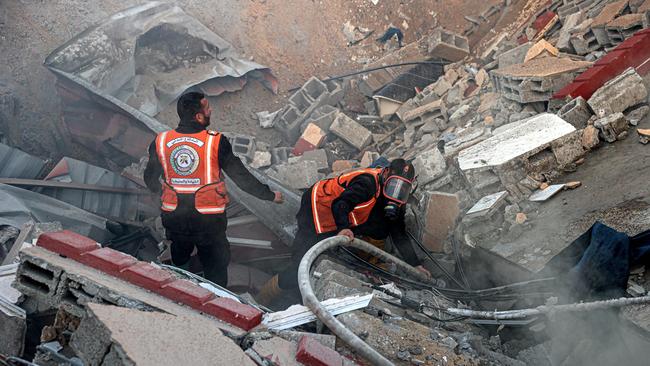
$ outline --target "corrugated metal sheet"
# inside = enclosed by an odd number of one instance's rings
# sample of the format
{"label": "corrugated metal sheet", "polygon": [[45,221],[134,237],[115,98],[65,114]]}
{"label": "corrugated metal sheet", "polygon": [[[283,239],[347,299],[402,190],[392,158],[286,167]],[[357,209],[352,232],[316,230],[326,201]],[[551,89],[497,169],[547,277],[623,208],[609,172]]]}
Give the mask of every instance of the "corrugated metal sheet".
{"label": "corrugated metal sheet", "polygon": [[[40,188],[39,191],[44,194],[105,217],[117,217],[128,220],[135,220],[145,215],[140,209],[149,197],[125,193],[98,192],[60,188]],[[44,180],[55,180],[61,182],[71,182],[88,184],[107,187],[138,189],[139,185],[117,174],[105,169],[77,160],[65,156]]]}
{"label": "corrugated metal sheet", "polygon": [[14,178],[33,179],[38,177],[42,170],[45,164],[45,161],[24,152],[18,149],[0,143],[0,178]]}

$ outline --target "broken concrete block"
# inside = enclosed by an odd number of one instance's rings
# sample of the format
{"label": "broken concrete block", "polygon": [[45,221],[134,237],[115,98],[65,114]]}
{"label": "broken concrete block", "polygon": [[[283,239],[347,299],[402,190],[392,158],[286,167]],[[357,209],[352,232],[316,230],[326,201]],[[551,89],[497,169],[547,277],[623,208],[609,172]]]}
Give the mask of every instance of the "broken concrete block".
{"label": "broken concrete block", "polygon": [[327,135],[328,134],[315,124],[309,123],[307,127],[300,137],[296,143],[292,152],[294,156],[301,156],[304,152],[314,150],[320,148],[325,141]]}
{"label": "broken concrete block", "polygon": [[333,162],[332,167],[332,171],[337,174],[343,172],[353,169],[357,166],[357,162],[353,160],[337,160]]}
{"label": "broken concrete block", "polygon": [[26,319],[26,314],[24,310],[8,301],[4,297],[0,295],[0,340],[0,354],[7,356],[13,356],[18,357],[22,356],[27,326]]}
{"label": "broken concrete block", "polygon": [[320,172],[321,171],[329,169],[329,165],[328,160],[327,151],[323,149],[315,149],[317,150],[307,151],[300,157],[300,161],[315,161]]}
{"label": "broken concrete block", "polygon": [[569,15],[565,18],[561,28],[558,40],[556,46],[560,51],[565,52],[569,52],[574,51],[570,41],[571,37],[571,33],[573,29],[577,26],[583,21],[585,13],[581,11],[577,12]]}
{"label": "broken concrete block", "polygon": [[492,92],[481,94],[480,99],[480,104],[478,109],[478,113],[484,116],[491,110],[496,106],[499,99],[499,94]]}
{"label": "broken concrete block", "polygon": [[554,94],[565,86],[572,82],[577,74],[587,69],[591,64],[590,62],[580,61],[576,61],[566,58],[547,58],[534,59],[522,64],[517,64],[495,70],[491,72],[494,88],[504,97],[520,103],[527,103],[549,101]]}
{"label": "broken concrete block", "polygon": [[457,34],[453,33],[442,28],[436,28],[428,39],[428,53],[431,57],[435,57],[454,62],[459,61],[469,54],[469,43],[467,38]]}
{"label": "broken concrete block", "polygon": [[270,166],[272,163],[272,156],[270,152],[264,151],[256,151],[253,160],[250,165],[252,167],[256,169],[264,168]]}
{"label": "broken concrete block", "polygon": [[371,142],[372,136],[371,132],[355,121],[342,113],[339,113],[330,128],[331,132],[358,150],[361,150]]}
{"label": "broken concrete block", "polygon": [[585,151],[582,146],[582,134],[578,131],[574,131],[573,133],[555,140],[551,144],[551,149],[560,168],[564,167],[585,155]]}
{"label": "broken concrete block", "polygon": [[586,128],[588,122],[592,115],[591,109],[589,107],[586,101],[581,97],[577,97],[562,107],[558,112],[558,116],[571,124],[578,129]]}
{"label": "broken concrete block", "polygon": [[648,92],[641,77],[633,68],[629,68],[620,75],[606,83],[600,88],[589,98],[588,103],[597,116],[602,117],[618,112],[623,112],[628,108],[641,103],[645,102],[648,96]]}
{"label": "broken concrete block", "polygon": [[447,167],[444,157],[437,147],[419,153],[413,161],[414,168],[420,184],[425,185],[444,175]]}
{"label": "broken concrete block", "polygon": [[360,163],[360,167],[365,168],[369,167],[372,163],[380,157],[380,154],[376,152],[370,151],[366,151],[363,155],[361,160]]}
{"label": "broken concrete block", "polygon": [[637,126],[639,122],[640,122],[647,116],[650,111],[650,107],[647,105],[641,105],[637,107],[636,107],[628,112],[626,114],[626,118],[630,124],[630,125],[635,126]]}
{"label": "broken concrete block", "polygon": [[340,111],[336,108],[328,105],[324,105],[315,110],[310,117],[311,118],[305,122],[301,128],[301,130],[303,133],[310,122],[316,125],[326,132],[329,132],[330,127],[339,112]]}
{"label": "broken concrete block", "polygon": [[597,128],[591,125],[589,125],[583,130],[582,135],[582,145],[585,150],[590,150],[596,147],[601,142],[598,136],[599,132]]}
{"label": "broken concrete block", "polygon": [[318,278],[314,286],[314,293],[321,301],[332,298],[339,298],[356,295],[371,293],[372,289],[368,287],[364,286],[364,282],[354,277],[349,276],[341,272],[334,270],[329,270],[323,273],[322,273],[320,278]]}
{"label": "broken concrete block", "polygon": [[287,162],[293,150],[293,148],[287,147],[280,147],[276,148],[273,148],[271,151],[272,160],[272,164],[279,164]]}
{"label": "broken concrete block", "polygon": [[525,58],[528,51],[533,45],[531,42],[527,42],[503,53],[498,57],[498,61],[499,69],[508,67],[512,65],[517,64],[523,63]]}
{"label": "broken concrete block", "polygon": [[305,189],[311,187],[314,183],[323,178],[323,176],[319,171],[318,164],[314,161],[297,161],[299,162],[277,164],[267,171],[267,174],[294,189]]}
{"label": "broken concrete block", "polygon": [[594,127],[599,129],[604,140],[610,143],[616,142],[618,134],[628,130],[628,125],[627,121],[625,117],[621,112],[618,112],[599,119],[594,122]]}
{"label": "broken concrete block", "polygon": [[407,123],[408,122],[416,124],[421,124],[431,119],[438,118],[446,119],[446,112],[445,107],[441,100],[437,100],[403,113],[398,112],[398,116],[403,122]]}
{"label": "broken concrete block", "polygon": [[470,105],[464,104],[457,109],[449,118],[449,123],[454,126],[461,127],[465,125],[473,116],[470,109]]}
{"label": "broken concrete block", "polygon": [[297,344],[293,342],[277,337],[272,337],[274,338],[266,339],[256,340],[252,347],[252,348],[260,357],[273,363],[278,365],[299,366],[302,364],[295,360],[297,349]]}
{"label": "broken concrete block", "polygon": [[445,243],[448,236],[455,227],[460,211],[458,195],[441,192],[427,192],[428,197],[424,219],[424,225],[422,229],[422,244],[428,249],[434,252],[443,252]]}
{"label": "broken concrete block", "polygon": [[559,50],[547,41],[543,39],[534,44],[528,51],[523,61],[526,62],[539,57],[557,57],[559,53]]}
{"label": "broken concrete block", "polygon": [[[130,365],[143,364],[160,365],[203,364],[255,365],[239,346],[210,323],[200,321],[195,318],[187,318],[159,312],[147,312],[119,307],[90,303],[88,307],[88,313],[72,336],[71,345],[76,354],[88,365],[113,364]],[[160,347],[161,344],[183,345],[184,352],[179,352],[173,347]],[[107,358],[111,360],[117,363],[108,363]]]}
{"label": "broken concrete block", "polygon": [[648,27],[648,19],[645,14],[626,14],[628,15],[623,15],[609,22],[605,27],[609,43],[613,45],[617,45],[621,43],[626,39],[632,36],[637,32]]}
{"label": "broken concrete block", "polygon": [[629,12],[628,0],[621,0],[607,4],[597,16],[593,20],[591,24],[591,28],[600,46],[607,46],[611,44],[606,29],[607,24],[613,20],[618,16],[626,12]]}
{"label": "broken concrete block", "polygon": [[312,77],[295,93],[289,99],[290,104],[287,109],[276,122],[274,127],[280,131],[289,142],[294,143],[299,137],[302,124],[316,109],[328,103],[331,96],[326,85],[316,77]]}
{"label": "broken concrete block", "polygon": [[251,136],[239,135],[235,135],[230,141],[232,148],[233,153],[237,156],[246,158],[249,162],[253,160],[256,149],[255,138]]}
{"label": "broken concrete block", "polygon": [[553,114],[545,113],[532,118],[517,126],[495,135],[484,141],[460,152],[458,157],[459,167],[463,171],[485,167],[498,166],[519,157],[535,153],[541,150],[552,142],[575,131],[575,127]]}

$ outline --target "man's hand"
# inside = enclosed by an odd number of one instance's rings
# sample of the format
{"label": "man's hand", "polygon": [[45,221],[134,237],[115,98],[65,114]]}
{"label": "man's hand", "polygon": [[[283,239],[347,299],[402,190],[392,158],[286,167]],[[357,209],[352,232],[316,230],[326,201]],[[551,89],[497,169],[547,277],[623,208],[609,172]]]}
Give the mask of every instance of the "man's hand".
{"label": "man's hand", "polygon": [[345,236],[348,240],[348,242],[352,242],[354,239],[354,233],[349,229],[342,229],[337,235],[341,236]]}
{"label": "man's hand", "polygon": [[417,266],[414,268],[416,269],[422,273],[428,278],[426,279],[431,279],[432,277],[431,273],[425,268],[421,265]]}
{"label": "man's hand", "polygon": [[284,198],[282,193],[278,191],[275,191],[274,194],[275,195],[273,201],[275,203],[280,204],[284,202]]}

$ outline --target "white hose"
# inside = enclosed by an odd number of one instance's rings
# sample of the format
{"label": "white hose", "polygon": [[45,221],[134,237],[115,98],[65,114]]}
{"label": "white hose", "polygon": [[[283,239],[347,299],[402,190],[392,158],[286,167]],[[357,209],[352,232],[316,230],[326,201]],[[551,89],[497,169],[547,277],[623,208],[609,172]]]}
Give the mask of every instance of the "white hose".
{"label": "white hose", "polygon": [[427,277],[419,271],[401,260],[366,242],[358,239],[349,242],[347,237],[341,236],[337,236],[325,239],[314,245],[303,257],[300,263],[298,271],[298,282],[304,305],[306,306],[337,336],[372,365],[387,366],[394,364],[379,353],[348,329],[324,308],[320,303],[313,291],[310,280],[310,269],[313,263],[319,255],[328,250],[338,246],[344,246],[351,247],[362,250],[385,261],[392,262],[411,276],[423,282],[428,282]]}

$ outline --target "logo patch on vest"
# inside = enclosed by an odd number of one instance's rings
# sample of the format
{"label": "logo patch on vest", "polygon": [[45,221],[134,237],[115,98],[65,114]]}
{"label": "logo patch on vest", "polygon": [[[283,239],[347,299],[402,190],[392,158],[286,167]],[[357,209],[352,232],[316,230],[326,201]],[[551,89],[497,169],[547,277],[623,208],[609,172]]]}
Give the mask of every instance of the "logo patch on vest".
{"label": "logo patch on vest", "polygon": [[172,152],[170,156],[170,162],[174,171],[179,175],[184,176],[190,175],[195,172],[199,164],[199,155],[195,149],[187,145],[182,145],[175,148]]}

